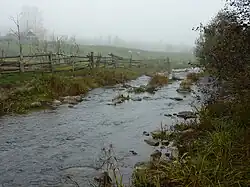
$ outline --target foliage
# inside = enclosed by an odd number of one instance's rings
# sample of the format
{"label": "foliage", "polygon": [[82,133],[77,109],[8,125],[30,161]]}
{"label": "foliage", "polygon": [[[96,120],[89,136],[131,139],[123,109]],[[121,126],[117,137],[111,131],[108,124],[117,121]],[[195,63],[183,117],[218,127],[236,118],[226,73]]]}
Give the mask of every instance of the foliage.
{"label": "foliage", "polygon": [[169,83],[168,77],[167,77],[163,75],[162,75],[157,74],[153,76],[149,82],[149,85],[158,87],[163,86],[167,84],[168,84],[168,81]]}
{"label": "foliage", "polygon": [[198,81],[200,77],[199,73],[188,73],[187,75],[187,79],[192,81],[193,82],[197,82]]}
{"label": "foliage", "polygon": [[[250,180],[249,170],[250,160],[250,119],[249,115],[250,111],[249,103],[250,81],[250,30],[249,26],[250,4],[250,0],[229,0],[226,9],[222,11],[207,25],[201,27],[200,37],[197,42],[196,55],[199,61],[215,79],[214,86],[214,92],[209,93],[210,102],[204,104],[199,113],[199,120],[193,123],[182,123],[175,126],[175,135],[173,138],[179,150],[180,155],[178,160],[170,162],[160,162],[152,164],[141,174],[140,178],[144,179],[141,183],[150,186],[193,186],[197,187],[208,186],[250,186]],[[193,131],[188,131],[191,127]]]}
{"label": "foliage", "polygon": [[241,72],[247,73],[245,72],[249,67],[249,53],[250,45],[248,39],[250,35],[249,28],[243,29],[243,27],[237,22],[237,18],[234,13],[230,12],[220,12],[210,24],[203,28],[203,32],[201,38],[197,42],[196,55],[203,65],[212,73],[219,77],[221,79],[230,79],[233,75],[237,75]]}
{"label": "foliage", "polygon": [[180,88],[185,89],[191,89],[191,86],[193,82],[191,82],[193,81],[189,79],[185,79],[183,80],[182,80],[180,84]]}

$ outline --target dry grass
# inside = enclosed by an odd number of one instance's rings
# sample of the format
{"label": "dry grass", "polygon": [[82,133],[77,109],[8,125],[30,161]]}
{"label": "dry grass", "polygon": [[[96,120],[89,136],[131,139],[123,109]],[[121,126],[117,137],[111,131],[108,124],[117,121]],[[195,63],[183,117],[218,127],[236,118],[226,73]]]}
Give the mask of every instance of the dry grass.
{"label": "dry grass", "polygon": [[169,81],[168,77],[167,77],[163,75],[155,74],[157,75],[154,75],[151,79],[149,83],[149,85],[159,87],[163,86],[169,83]]}
{"label": "dry grass", "polygon": [[130,70],[119,70],[98,69],[91,72],[87,71],[83,71],[75,72],[75,77],[68,73],[64,74],[27,74],[21,75],[17,74],[4,77],[1,81],[2,84],[0,85],[4,91],[4,97],[0,97],[0,114],[17,113],[23,113],[29,111],[32,102],[40,101],[40,102],[44,103],[57,99],[61,96],[76,95],[85,94],[91,89],[99,87],[106,85],[113,85],[125,82],[138,76],[141,73],[136,73]]}
{"label": "dry grass", "polygon": [[192,81],[193,82],[197,82],[199,80],[200,76],[200,74],[198,73],[188,73],[187,75],[187,79]]}

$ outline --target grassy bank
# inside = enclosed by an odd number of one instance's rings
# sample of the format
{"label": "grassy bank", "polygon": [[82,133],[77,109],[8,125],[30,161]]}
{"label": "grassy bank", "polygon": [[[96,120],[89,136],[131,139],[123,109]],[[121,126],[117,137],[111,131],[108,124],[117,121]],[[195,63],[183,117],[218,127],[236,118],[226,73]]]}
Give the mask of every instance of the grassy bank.
{"label": "grassy bank", "polygon": [[[240,186],[244,187],[250,185],[250,140],[249,115],[250,109],[249,104],[250,98],[246,91],[244,95],[230,95],[226,97],[219,95],[211,104],[204,104],[202,108],[199,112],[199,120],[189,121],[174,125],[174,130],[168,131],[163,129],[155,138],[162,140],[166,140],[173,143],[178,149],[179,154],[177,158],[174,158],[170,161],[162,160],[152,161],[147,164],[144,169],[136,170],[134,174],[134,187],[151,186],[193,186],[197,187],[210,186],[226,187],[231,186]],[[189,79],[197,79],[190,76]]]}
{"label": "grassy bank", "polygon": [[90,70],[88,69],[74,72],[74,77],[72,72],[63,72],[51,74],[49,73],[33,73],[13,74],[9,74],[1,75],[0,80],[0,89],[1,93],[0,98],[0,113],[1,115],[13,113],[24,113],[28,111],[33,109],[32,103],[39,102],[43,105],[34,108],[39,108],[48,107],[48,103],[52,102],[54,99],[58,99],[63,96],[67,96],[84,95],[90,90],[94,88],[110,85],[114,85],[119,83],[123,83],[129,80],[134,79],[143,74],[152,75],[156,72],[165,69],[160,66],[150,66],[148,67],[141,67],[109,69],[102,68]]}

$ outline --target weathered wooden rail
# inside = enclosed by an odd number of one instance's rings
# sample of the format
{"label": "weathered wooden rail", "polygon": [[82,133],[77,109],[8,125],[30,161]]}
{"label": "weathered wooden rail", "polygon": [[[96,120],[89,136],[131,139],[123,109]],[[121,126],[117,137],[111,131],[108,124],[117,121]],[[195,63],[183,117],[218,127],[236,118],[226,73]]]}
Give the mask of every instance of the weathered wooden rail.
{"label": "weathered wooden rail", "polygon": [[23,55],[21,59],[19,55],[13,56],[8,56],[0,57],[0,74],[6,73],[27,72],[37,72],[35,71],[44,72],[67,71],[75,71],[81,69],[89,68],[91,69],[97,67],[103,67],[116,68],[120,66],[124,67],[125,65],[130,66],[139,65],[143,60],[138,60],[128,59],[121,57],[115,55],[111,53],[108,56],[94,55],[94,51],[84,56],[82,55],[70,55],[58,53],[46,53],[30,55]]}

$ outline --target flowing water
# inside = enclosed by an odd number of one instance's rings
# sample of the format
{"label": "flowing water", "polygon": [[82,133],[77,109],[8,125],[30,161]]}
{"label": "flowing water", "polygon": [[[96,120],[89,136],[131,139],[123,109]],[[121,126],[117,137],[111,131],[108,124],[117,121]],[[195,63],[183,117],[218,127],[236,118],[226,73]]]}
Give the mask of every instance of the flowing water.
{"label": "flowing water", "polygon": [[[144,142],[145,137],[142,131],[152,131],[160,127],[161,123],[171,126],[178,119],[164,116],[164,114],[170,114],[191,109],[190,103],[195,100],[191,94],[184,96],[175,92],[179,85],[178,81],[161,88],[154,95],[146,94],[140,94],[139,97],[144,98],[142,101],[127,101],[116,106],[107,105],[116,95],[123,92],[118,85],[116,88],[100,88],[92,90],[83,102],[79,103],[75,108],[69,108],[63,105],[55,111],[41,111],[19,116],[6,116],[0,119],[0,186],[9,187],[22,186],[26,187],[41,186],[62,186],[63,183],[68,183],[66,176],[70,175],[82,186],[89,186],[89,181],[92,181],[94,176],[98,173],[96,169],[102,148],[112,143],[116,156],[120,158],[121,170],[125,180],[128,180],[135,164],[139,161],[147,160],[155,148],[151,147]],[[134,86],[147,84],[149,77],[143,76],[129,83]],[[170,99],[172,97],[180,97],[184,99],[183,101],[177,101]],[[134,155],[129,152],[131,150],[137,151],[138,155]],[[185,76],[186,73],[180,72],[177,76]]]}

